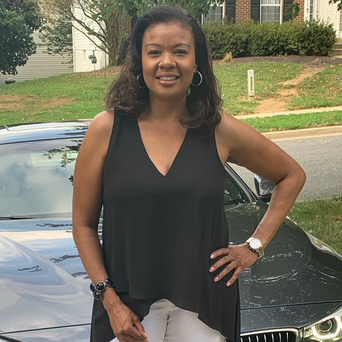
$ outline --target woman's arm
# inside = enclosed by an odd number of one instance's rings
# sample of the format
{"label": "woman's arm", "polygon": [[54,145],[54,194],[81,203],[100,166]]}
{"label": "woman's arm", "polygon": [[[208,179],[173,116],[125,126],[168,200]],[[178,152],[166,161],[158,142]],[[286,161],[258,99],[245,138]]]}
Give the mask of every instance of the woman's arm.
{"label": "woman's arm", "polygon": [[[73,185],[73,237],[84,267],[92,282],[98,282],[103,281],[108,278],[102,255],[102,250],[97,232],[98,223],[102,204],[102,174],[103,164],[106,154],[112,130],[114,117],[113,113],[107,112],[102,112],[96,116],[90,125],[79,151],[75,167]],[[122,303],[113,288],[107,287],[101,296],[104,307],[107,310],[112,328],[115,334],[122,342],[140,340],[146,340],[146,335],[138,317],[126,306]]]}
{"label": "woman's arm", "polygon": [[[252,236],[260,240],[264,248],[268,245],[296,199],[305,182],[305,173],[295,160],[275,144],[246,124],[228,115],[224,115],[220,123],[217,128],[217,134],[222,145],[222,142],[226,149],[223,153],[240,165],[265,178],[272,181],[276,184],[269,206],[264,216],[258,225]],[[236,269],[230,280],[228,285],[232,284],[243,270],[255,262],[257,258],[256,253],[249,250],[247,244],[245,243],[240,245],[223,248],[213,252],[210,258],[214,259],[223,255],[213,266],[210,270],[210,273],[226,263],[229,263],[218,276],[218,281],[224,276],[232,270]]]}

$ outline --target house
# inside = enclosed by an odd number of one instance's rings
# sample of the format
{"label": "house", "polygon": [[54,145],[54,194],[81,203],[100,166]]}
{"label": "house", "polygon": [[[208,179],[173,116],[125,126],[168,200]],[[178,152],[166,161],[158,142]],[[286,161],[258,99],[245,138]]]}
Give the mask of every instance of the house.
{"label": "house", "polygon": [[[238,23],[243,21],[252,19],[258,22],[274,22],[283,23],[291,18],[285,11],[285,7],[292,4],[292,0],[224,0],[226,1],[222,4],[212,8],[207,16],[202,16],[202,23],[215,22],[223,22],[224,19]],[[98,70],[108,65],[108,57],[106,53],[101,50],[88,38],[81,32],[85,30],[74,21],[73,34],[73,48],[74,72],[80,72]],[[337,33],[337,36],[342,38],[342,11],[337,11],[337,4],[329,4],[329,0],[297,0],[300,10],[297,20],[305,20],[320,19],[332,22]],[[77,10],[77,16],[83,20],[89,20],[82,14],[81,10]],[[94,41],[99,45],[99,41],[94,37]],[[96,24],[94,23],[94,29],[96,29]]]}
{"label": "house", "polygon": [[[84,72],[96,70],[100,70],[108,65],[108,55],[104,51],[99,49],[101,43],[97,37],[93,36],[91,40],[84,34],[85,30],[81,25],[74,21],[72,30],[73,52],[73,59],[74,63],[73,68],[74,72]],[[86,17],[80,8],[75,8],[75,16],[85,22],[94,30],[100,31],[99,26],[93,21]]]}
{"label": "house", "polygon": [[[83,72],[99,70],[109,65],[109,60],[108,55],[100,40],[96,36],[87,34],[87,29],[82,26],[79,22],[83,23],[87,28],[97,32],[103,33],[103,28],[100,27],[100,23],[92,20],[90,16],[85,14],[85,10],[78,6],[74,6],[73,10],[76,20],[73,20],[72,34],[73,42],[73,49],[74,71],[77,72]],[[120,15],[116,24],[120,27],[120,34],[129,36],[131,24],[130,19],[124,15]],[[114,32],[115,26],[112,27]]]}
{"label": "house", "polygon": [[[221,22],[225,19],[238,23],[243,21],[252,19],[257,22],[273,22],[282,23],[290,19],[290,16],[286,13],[285,8],[292,4],[292,0],[226,0],[223,4],[217,6],[211,9],[208,15],[202,18],[202,23],[213,22]],[[309,20],[318,19],[331,22],[333,25],[338,37],[342,38],[342,11],[338,11],[337,4],[329,4],[329,0],[296,0],[299,6],[300,11],[297,20]]]}
{"label": "house", "polygon": [[[37,31],[33,33],[33,38],[37,46],[36,53],[30,56],[29,57],[27,63],[23,66],[17,67],[17,75],[0,75],[0,85],[10,80],[13,80],[17,82],[58,75],[66,73],[90,71],[102,69],[108,65],[108,57],[106,53],[101,50],[88,38],[82,33],[82,28],[75,23],[74,24],[77,28],[73,27],[72,31],[73,47],[73,54],[72,61],[70,61],[70,56],[64,55],[50,55],[45,52],[46,48],[39,37],[39,32]],[[93,58],[88,58],[95,55],[97,63],[92,63],[95,59]],[[99,41],[94,38],[95,42],[100,43]],[[92,24],[96,29],[96,23]],[[82,15],[80,11],[79,16]]]}
{"label": "house", "polygon": [[17,67],[17,75],[0,75],[0,83],[4,83],[9,80],[14,80],[17,82],[58,75],[60,74],[73,72],[73,68],[69,56],[54,55],[50,55],[46,53],[46,47],[42,43],[39,37],[39,32],[37,31],[33,33],[33,37],[34,41],[37,45],[36,53],[30,56],[29,57],[27,63],[23,66]]}

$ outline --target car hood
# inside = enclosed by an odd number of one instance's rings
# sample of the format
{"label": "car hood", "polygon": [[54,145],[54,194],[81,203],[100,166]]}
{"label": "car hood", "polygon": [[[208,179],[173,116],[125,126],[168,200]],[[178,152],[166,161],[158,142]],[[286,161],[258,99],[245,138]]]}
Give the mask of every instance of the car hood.
{"label": "car hood", "polygon": [[[5,236],[7,233],[0,233],[0,288],[1,292],[0,311],[0,334],[18,331],[56,327],[65,327],[71,325],[89,324],[92,301],[92,296],[82,283],[51,261],[37,252]],[[49,249],[48,244],[44,248]]]}
{"label": "car hood", "polygon": [[[43,219],[0,221],[0,275],[0,285],[2,293],[6,293],[6,301],[0,304],[0,312],[6,312],[7,318],[0,317],[0,332],[38,328],[70,326],[89,323],[92,299],[89,289],[89,280],[84,270],[72,238],[71,218],[50,219]],[[239,280],[242,314],[242,331],[250,331],[269,327],[270,316],[279,323],[283,321],[284,327],[305,325],[324,317],[342,303],[342,258],[324,244],[307,234],[293,222],[286,219],[267,248],[264,256],[240,275]],[[243,243],[252,233],[268,207],[262,201],[226,208],[226,212],[230,236],[230,243]],[[24,341],[31,341],[29,335],[36,341],[39,334],[22,332],[25,336]],[[259,315],[266,318],[260,320]],[[59,341],[55,337],[50,340]],[[53,288],[53,294],[48,291]],[[266,324],[263,328],[261,321]]]}
{"label": "car hood", "polygon": [[[320,303],[342,303],[342,257],[325,244],[305,232],[289,219],[286,219],[266,249],[265,255],[239,276],[239,283],[242,309],[252,309],[266,307],[274,307]],[[251,236],[266,210],[268,206],[262,202],[244,204],[233,208],[227,208],[226,213],[230,235],[230,243],[242,243]]]}
{"label": "car hood", "polygon": [[72,223],[70,217],[61,217],[59,218],[48,218],[17,220],[4,220],[0,221],[0,236],[5,237],[16,242],[26,247],[44,257],[71,275],[84,285],[89,290],[90,280],[82,265],[78,252],[72,237]]}
{"label": "car hood", "polygon": [[[85,325],[77,325],[65,327],[58,327],[54,328],[23,331],[14,333],[0,334],[0,341],[25,342],[82,342],[89,341],[90,331],[90,324]],[[2,336],[5,339],[1,339]]]}
{"label": "car hood", "polygon": [[335,311],[342,303],[328,303],[306,304],[298,305],[263,307],[255,309],[247,309],[241,310],[241,334],[259,331],[271,330],[274,331],[279,329],[289,330],[289,328],[300,329],[306,326],[308,326],[326,317]]}

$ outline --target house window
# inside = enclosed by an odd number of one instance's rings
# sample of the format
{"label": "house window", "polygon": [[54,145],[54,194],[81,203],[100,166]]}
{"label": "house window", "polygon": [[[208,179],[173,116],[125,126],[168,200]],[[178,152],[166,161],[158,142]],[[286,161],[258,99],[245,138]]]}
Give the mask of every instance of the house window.
{"label": "house window", "polygon": [[310,11],[309,20],[311,20],[315,19],[314,14],[314,0],[310,0]]}
{"label": "house window", "polygon": [[224,16],[224,6],[225,5],[221,4],[215,7],[211,7],[208,13],[208,15],[204,16],[202,14],[202,23],[204,24],[209,23],[213,23],[218,22],[222,23]]}
{"label": "house window", "polygon": [[281,11],[281,0],[261,0],[261,22],[273,22],[280,23]]}

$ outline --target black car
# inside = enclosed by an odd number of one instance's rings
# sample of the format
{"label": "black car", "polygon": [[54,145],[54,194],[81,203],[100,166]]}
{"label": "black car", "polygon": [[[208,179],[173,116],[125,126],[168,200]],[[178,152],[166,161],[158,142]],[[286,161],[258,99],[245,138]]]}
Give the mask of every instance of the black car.
{"label": "black car", "polygon": [[[89,341],[91,307],[93,298],[89,289],[90,282],[84,270],[72,238],[71,204],[74,166],[78,150],[88,126],[88,122],[66,122],[10,126],[0,128],[0,341],[51,342],[81,342]],[[240,287],[243,342],[331,341],[342,341],[342,257],[322,242],[305,232],[290,219],[286,219],[265,252],[265,256],[241,274],[239,279]],[[255,195],[227,163],[226,170],[225,208],[230,231],[231,243],[242,243],[250,236],[267,209],[264,199]],[[101,219],[98,233],[101,234]]]}

